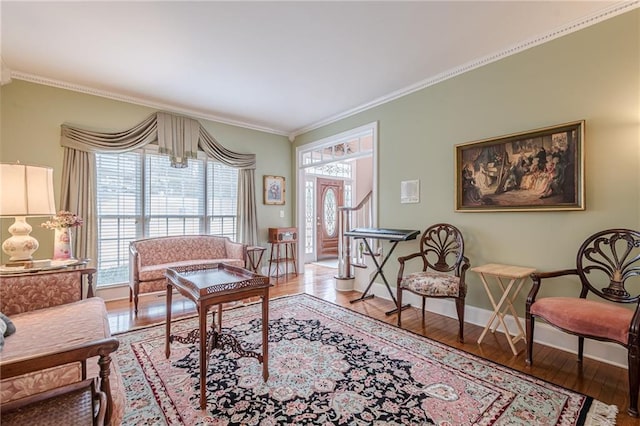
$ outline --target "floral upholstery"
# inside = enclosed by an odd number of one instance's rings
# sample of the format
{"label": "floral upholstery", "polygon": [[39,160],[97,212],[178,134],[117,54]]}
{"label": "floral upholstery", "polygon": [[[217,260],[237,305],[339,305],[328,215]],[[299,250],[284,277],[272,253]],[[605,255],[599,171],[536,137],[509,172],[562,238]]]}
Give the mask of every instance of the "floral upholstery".
{"label": "floral upholstery", "polygon": [[50,285],[52,274],[31,274],[19,276],[3,277],[0,289],[0,311],[9,316],[21,313],[74,302],[81,300],[81,282],[83,271],[60,271],[55,273],[55,285]]}
{"label": "floral upholstery", "polygon": [[460,286],[460,278],[450,274],[434,271],[426,271],[424,272],[417,272],[409,274],[401,280],[400,284],[402,288],[425,296],[446,297],[458,297]]}
{"label": "floral upholstery", "polygon": [[[55,353],[85,343],[111,336],[104,301],[99,298],[89,298],[81,301],[23,313],[12,316],[11,319],[16,327],[16,333],[6,339],[4,348],[0,355],[0,362],[8,363],[15,359],[37,356],[42,354]],[[79,362],[72,363],[0,380],[0,403],[4,403],[82,380],[82,368]],[[112,359],[110,377],[113,406],[113,424],[118,424],[124,413],[125,396],[119,371],[115,368],[116,364]],[[97,357],[87,361],[87,378],[98,377],[99,370]]]}
{"label": "floral upholstery", "polygon": [[134,300],[134,309],[137,314],[138,295],[141,294],[166,290],[166,282],[165,273],[167,268],[172,267],[205,264],[226,263],[234,266],[245,267],[246,251],[246,245],[233,242],[227,237],[204,235],[192,235],[188,236],[161,237],[135,241],[130,244],[130,294]]}

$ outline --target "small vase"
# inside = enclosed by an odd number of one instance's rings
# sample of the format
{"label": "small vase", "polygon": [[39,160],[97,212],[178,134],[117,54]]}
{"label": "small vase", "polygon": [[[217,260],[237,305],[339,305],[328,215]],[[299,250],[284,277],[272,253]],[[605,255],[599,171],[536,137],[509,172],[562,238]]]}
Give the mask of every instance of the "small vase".
{"label": "small vase", "polygon": [[73,258],[71,238],[71,228],[56,228],[54,238],[54,251],[53,260],[68,260]]}

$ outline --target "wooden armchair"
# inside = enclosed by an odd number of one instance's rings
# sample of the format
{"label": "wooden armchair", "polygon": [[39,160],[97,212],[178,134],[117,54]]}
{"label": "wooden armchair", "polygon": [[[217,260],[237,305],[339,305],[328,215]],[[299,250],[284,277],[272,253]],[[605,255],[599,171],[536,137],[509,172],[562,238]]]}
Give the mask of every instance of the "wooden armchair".
{"label": "wooden armchair", "polygon": [[[459,322],[459,332],[458,339],[462,344],[464,331],[464,314],[466,290],[465,273],[470,266],[468,258],[464,256],[464,242],[461,232],[453,225],[442,223],[431,226],[425,230],[420,240],[420,251],[403,257],[399,257],[400,267],[397,280],[397,290],[398,326],[401,327],[402,301],[402,295],[405,290],[422,297],[422,317],[423,323],[425,318],[425,306],[427,297],[443,298],[454,298]],[[405,264],[411,259],[422,259],[422,271],[404,275]]]}
{"label": "wooden armchair", "polygon": [[[629,405],[628,414],[638,418],[638,400],[640,380],[640,311],[639,307],[640,295],[640,280],[637,279],[640,274],[640,232],[626,229],[611,229],[596,233],[586,239],[578,251],[576,268],[552,272],[531,274],[533,285],[526,302],[527,365],[532,365],[533,347],[534,321],[536,317],[543,319],[551,325],[565,332],[578,336],[578,363],[583,360],[584,338],[617,343],[625,347],[628,352]],[[581,289],[579,296],[573,297],[548,297],[536,299],[543,280],[576,275],[580,279]],[[563,283],[558,280],[553,280],[557,286]],[[629,293],[633,287],[634,294]]]}

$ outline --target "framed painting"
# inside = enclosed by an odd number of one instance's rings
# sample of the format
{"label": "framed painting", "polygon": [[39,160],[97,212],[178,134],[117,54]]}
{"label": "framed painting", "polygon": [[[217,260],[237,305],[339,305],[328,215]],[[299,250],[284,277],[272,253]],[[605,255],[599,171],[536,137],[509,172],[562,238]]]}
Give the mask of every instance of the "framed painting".
{"label": "framed painting", "polygon": [[264,175],[263,179],[264,191],[264,204],[271,205],[285,205],[285,178],[281,176]]}
{"label": "framed painting", "polygon": [[585,121],[576,121],[555,126],[461,144],[455,146],[455,210],[459,212],[584,210],[584,155],[583,150]]}

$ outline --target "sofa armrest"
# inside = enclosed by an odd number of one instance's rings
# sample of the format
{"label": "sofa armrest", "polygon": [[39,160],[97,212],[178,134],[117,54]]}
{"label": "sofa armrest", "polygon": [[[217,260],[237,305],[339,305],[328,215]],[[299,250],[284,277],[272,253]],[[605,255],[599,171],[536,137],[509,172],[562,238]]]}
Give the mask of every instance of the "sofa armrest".
{"label": "sofa armrest", "polygon": [[139,281],[139,266],[138,251],[133,241],[129,246],[129,282],[130,286],[134,286],[135,282]]}
{"label": "sofa armrest", "polygon": [[247,245],[242,243],[233,242],[229,238],[225,238],[225,248],[226,254],[228,258],[236,259],[240,259],[245,262],[246,267],[246,259]]}
{"label": "sofa armrest", "polygon": [[82,362],[88,359],[96,356],[103,357],[107,357],[119,347],[119,341],[114,337],[109,337],[103,339],[68,347],[62,350],[54,350],[47,352],[6,360],[0,360],[0,379],[10,378],[24,374],[74,362]]}

